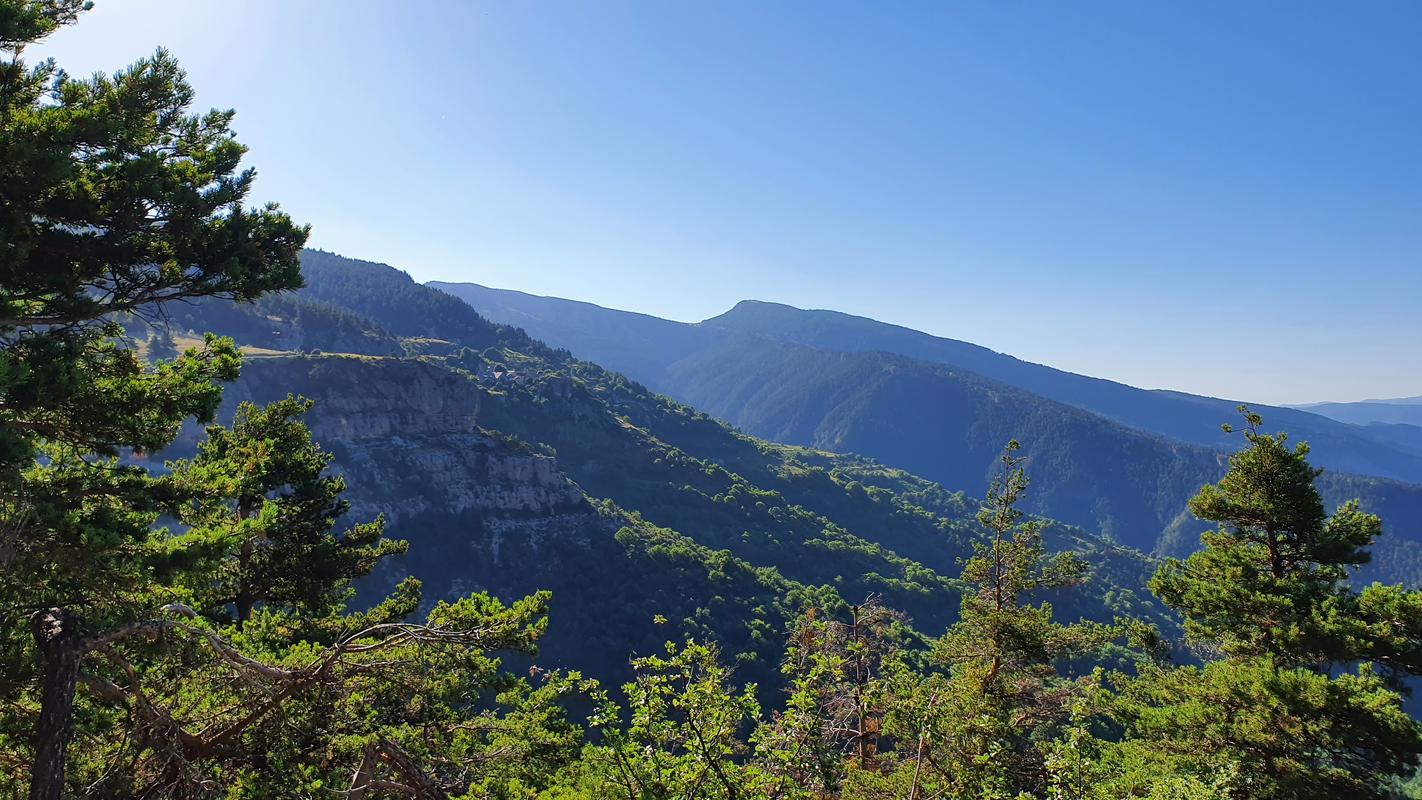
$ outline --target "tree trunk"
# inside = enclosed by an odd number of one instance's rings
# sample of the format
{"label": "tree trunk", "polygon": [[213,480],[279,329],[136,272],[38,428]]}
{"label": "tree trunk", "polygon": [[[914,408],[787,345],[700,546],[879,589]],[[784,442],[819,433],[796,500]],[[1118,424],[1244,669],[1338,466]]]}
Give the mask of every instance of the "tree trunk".
{"label": "tree trunk", "polygon": [[1279,548],[1279,538],[1272,525],[1266,524],[1264,528],[1271,576],[1276,579],[1284,578],[1283,561]]}
{"label": "tree trunk", "polygon": [[239,579],[240,583],[234,602],[238,627],[240,628],[250,620],[255,603],[255,599],[248,583],[249,568],[252,549],[250,540],[243,542],[239,556],[240,575]]}
{"label": "tree trunk", "polygon": [[413,795],[421,800],[447,800],[448,795],[440,786],[423,773],[409,755],[395,743],[387,739],[383,739],[376,745],[380,758],[404,778]]}
{"label": "tree trunk", "polygon": [[29,796],[30,800],[59,800],[63,791],[67,747],[73,734],[73,704],[83,646],[76,618],[63,609],[53,608],[38,612],[31,617],[31,629],[41,657],[42,667],[41,709],[37,727],[36,751]]}
{"label": "tree trunk", "polygon": [[368,791],[371,787],[374,780],[375,769],[379,760],[374,745],[367,745],[363,752],[363,757],[353,776],[347,795],[347,800],[365,800]]}
{"label": "tree trunk", "polygon": [[[249,537],[242,541],[238,555],[238,589],[234,603],[236,611],[238,628],[242,627],[250,620],[256,599],[251,583],[251,563],[254,553],[254,541]],[[239,524],[253,513],[255,502],[250,497],[239,498],[237,505],[237,519]]]}
{"label": "tree trunk", "polygon": [[[991,659],[989,669],[982,681],[979,693],[985,696],[990,693],[992,689],[1000,670],[1001,664],[1001,658],[995,652]],[[995,641],[992,646],[997,647]]]}

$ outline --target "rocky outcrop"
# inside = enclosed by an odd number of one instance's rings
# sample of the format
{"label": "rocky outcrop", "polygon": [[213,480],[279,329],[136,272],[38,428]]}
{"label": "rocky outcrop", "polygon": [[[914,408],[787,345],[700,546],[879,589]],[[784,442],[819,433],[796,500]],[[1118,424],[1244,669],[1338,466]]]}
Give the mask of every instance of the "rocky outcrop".
{"label": "rocky outcrop", "polygon": [[289,320],[279,318],[270,321],[271,330],[244,337],[238,343],[261,348],[285,351],[322,351],[326,353],[339,353],[397,357],[403,355],[404,351],[399,341],[387,335],[383,336],[358,330],[339,330],[321,329],[313,331]]}
{"label": "rocky outcrop", "polygon": [[447,434],[476,432],[480,398],[479,391],[461,376],[417,360],[327,355],[250,358],[244,364],[242,378],[224,396],[228,408],[241,400],[264,403],[295,392],[316,401],[317,407],[307,422],[318,440],[335,439],[351,442],[385,439],[395,436],[438,436]]}
{"label": "rocky outcrop", "polygon": [[519,517],[536,517],[577,511],[586,507],[582,491],[559,470],[555,458],[529,451],[517,443],[490,437],[477,426],[481,394],[476,384],[465,376],[416,360],[327,356],[317,357],[283,356],[247,360],[240,381],[226,392],[224,417],[228,419],[239,400],[264,403],[295,393],[316,401],[307,421],[316,440],[335,455],[335,466],[346,476],[355,519],[383,512],[392,523],[427,512],[458,514],[470,511]]}
{"label": "rocky outcrop", "polygon": [[540,395],[547,399],[571,399],[573,395],[574,383],[572,378],[568,376],[557,375],[546,378],[539,388]]}
{"label": "rocky outcrop", "polygon": [[[357,606],[376,602],[408,575],[421,580],[425,608],[481,590],[509,600],[549,587],[577,603],[587,562],[603,563],[623,552],[614,536],[623,519],[594,507],[560,468],[557,459],[511,437],[480,428],[480,410],[487,397],[470,375],[418,360],[328,356],[278,356],[246,360],[241,379],[227,391],[221,418],[227,422],[239,401],[266,403],[294,393],[316,401],[307,419],[315,440],[334,455],[333,468],[345,476],[351,509],[342,526],[384,514],[388,536],[409,541],[408,554],[386,560],[357,586]],[[549,641],[553,655],[584,650],[574,626],[556,630]]]}

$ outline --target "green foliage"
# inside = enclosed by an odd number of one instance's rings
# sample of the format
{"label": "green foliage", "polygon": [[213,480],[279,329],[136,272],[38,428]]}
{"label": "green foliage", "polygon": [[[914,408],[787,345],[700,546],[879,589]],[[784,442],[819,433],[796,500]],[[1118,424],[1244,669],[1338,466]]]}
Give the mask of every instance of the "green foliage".
{"label": "green foliage", "polygon": [[776,709],[753,736],[757,767],[764,785],[772,796],[828,796],[838,791],[843,781],[846,753],[853,752],[862,759],[870,756],[882,714],[881,682],[876,673],[892,650],[882,624],[860,625],[862,619],[878,624],[888,620],[882,609],[871,605],[850,609],[853,616],[848,623],[821,614],[816,608],[806,611],[792,631],[782,671],[787,679],[786,696],[782,709]]}
{"label": "green foliage", "polygon": [[91,0],[26,0],[22,2],[12,2],[0,7],[0,46],[7,50],[18,49],[42,39],[57,28],[75,21],[81,12],[89,10],[92,6]]}
{"label": "green foliage", "polygon": [[1417,675],[1418,617],[1422,594],[1376,584],[1358,593],[1346,581],[1348,568],[1364,563],[1382,525],[1349,502],[1328,517],[1313,483],[1318,474],[1307,462],[1308,446],[1285,447],[1285,436],[1260,433],[1260,418],[1243,407],[1246,447],[1231,457],[1229,471],[1217,485],[1204,487],[1190,505],[1199,515],[1222,525],[1202,538],[1204,548],[1184,561],[1166,562],[1151,584],[1164,601],[1184,614],[1187,639],[1212,657],[1202,669],[1147,669],[1135,680],[1126,680],[1116,713],[1129,737],[1126,746],[1156,753],[1173,767],[1202,778],[1229,766],[1241,788],[1234,792],[1248,797],[1388,796],[1394,778],[1411,774],[1422,757],[1422,727],[1404,712],[1396,682],[1404,675]]}
{"label": "green foliage", "polygon": [[1204,548],[1184,561],[1167,561],[1151,584],[1164,600],[1186,614],[1186,633],[1195,641],[1236,657],[1270,655],[1284,664],[1316,667],[1370,660],[1389,670],[1415,672],[1419,665],[1412,641],[1417,631],[1409,611],[1418,601],[1418,593],[1375,584],[1356,593],[1347,582],[1349,570],[1370,560],[1369,550],[1382,531],[1378,517],[1361,511],[1356,501],[1345,503],[1328,517],[1313,483],[1319,473],[1308,466],[1306,444],[1287,449],[1284,435],[1272,436],[1258,432],[1259,417],[1247,413],[1246,448],[1231,457],[1229,472],[1217,486],[1205,486],[1191,505],[1202,518],[1222,523],[1221,528],[1202,537]]}
{"label": "green foliage", "polygon": [[627,726],[613,725],[604,728],[604,744],[590,750],[588,758],[595,777],[583,785],[597,797],[639,799],[653,797],[694,797],[709,800],[736,800],[747,795],[742,767],[737,762],[746,749],[740,732],[760,715],[752,685],[739,690],[729,685],[727,668],[720,664],[714,647],[689,641],[682,647],[667,642],[664,656],[647,656],[633,661],[636,679],[625,687],[629,716]]}
{"label": "green foliage", "polygon": [[256,606],[264,605],[320,618],[341,609],[352,593],[353,581],[370,573],[382,558],[407,551],[406,542],[383,539],[383,519],[355,525],[337,536],[330,529],[348,508],[343,477],[326,473],[332,457],[315,444],[301,418],[313,407],[310,401],[292,396],[262,407],[241,403],[230,429],[212,425],[193,460],[170,463],[173,484],[188,498],[178,515],[189,531],[171,541],[178,551],[220,553],[205,570],[188,566],[185,577],[204,612],[247,622]]}
{"label": "green foliage", "polygon": [[1086,566],[1069,552],[1048,557],[1043,550],[1040,521],[1027,519],[1018,506],[1029,485],[1014,440],[1006,446],[978,519],[986,535],[964,566],[962,578],[966,586],[960,618],[932,647],[929,673],[922,675],[902,663],[890,670],[885,732],[901,746],[884,767],[852,771],[846,796],[961,796],[984,797],[1043,796],[1066,782],[1064,747],[1079,751],[1093,742],[1084,730],[1071,724],[1096,692],[1100,675],[1072,676],[1063,672],[1074,662],[1086,661],[1119,632],[1111,627],[1091,623],[1063,624],[1055,622],[1050,604],[1028,602],[1033,593],[1080,584],[1086,577]]}
{"label": "green foliage", "polygon": [[[325,646],[292,635],[302,618],[262,608],[240,631],[206,623],[155,620],[107,634],[87,675],[81,715],[108,725],[85,731],[86,748],[72,766],[72,780],[105,796],[242,797],[304,797],[325,787],[348,785],[368,765],[373,777],[394,783],[464,786],[476,781],[490,785],[522,781],[576,754],[577,742],[557,703],[570,692],[581,691],[578,678],[553,675],[536,686],[503,673],[493,651],[531,651],[544,624],[547,596],[535,596],[506,607],[488,596],[477,595],[434,607],[422,623],[376,622],[346,633]],[[522,764],[518,754],[537,754],[535,763]]]}
{"label": "green foliage", "polygon": [[1053,625],[1051,605],[1033,606],[1025,602],[1029,595],[1046,589],[1068,587],[1085,581],[1086,566],[1069,551],[1046,557],[1042,543],[1040,520],[1024,520],[1024,514],[1017,506],[1028,486],[1017,443],[1010,440],[1001,459],[1001,472],[994,478],[977,520],[989,534],[989,540],[975,544],[975,555],[965,563],[962,578],[969,588],[964,597],[959,623],[939,644],[939,657],[970,672],[980,671],[980,687],[983,694],[1001,691],[1003,684],[1021,686],[1012,673],[1035,666],[1044,667],[1081,649],[1088,650],[1100,640],[1097,629]]}
{"label": "green foliage", "polygon": [[1137,760],[1152,766],[1142,772],[1111,779],[1123,791],[1157,783],[1163,776],[1186,775],[1205,782],[1221,774],[1233,775],[1230,796],[1258,798],[1326,797],[1388,797],[1391,777],[1413,773],[1422,744],[1417,723],[1402,710],[1400,696],[1366,668],[1334,677],[1308,670],[1284,667],[1266,657],[1210,662],[1203,667],[1145,671],[1136,681],[1125,682],[1114,712],[1129,734],[1112,760]]}
{"label": "green foliage", "polygon": [[48,60],[30,68],[19,57],[24,45],[75,19],[88,3],[6,0],[0,4],[0,33],[13,57],[0,66],[0,232],[0,513],[7,526],[6,579],[0,602],[7,611],[0,626],[0,737],[34,756],[34,797],[58,796],[63,757],[73,730],[71,708],[80,638],[133,620],[161,602],[163,592],[154,579],[154,560],[165,548],[164,537],[151,526],[178,499],[167,484],[115,459],[126,450],[156,451],[173,440],[185,418],[211,419],[221,394],[215,382],[236,378],[239,360],[231,341],[212,337],[168,360],[146,365],[121,340],[115,316],[205,296],[242,300],[301,284],[297,254],[307,234],[274,206],[245,208],[254,173],[239,168],[244,149],[230,134],[231,112],[189,113],[193,92],[173,58],[163,50],[110,77],[73,78]]}

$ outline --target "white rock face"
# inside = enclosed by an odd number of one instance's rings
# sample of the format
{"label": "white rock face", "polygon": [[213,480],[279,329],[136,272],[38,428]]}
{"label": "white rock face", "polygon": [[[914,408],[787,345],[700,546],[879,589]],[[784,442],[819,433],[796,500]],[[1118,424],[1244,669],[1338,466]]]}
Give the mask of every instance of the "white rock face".
{"label": "white rock face", "polygon": [[226,393],[227,415],[240,399],[264,403],[294,392],[316,401],[308,420],[315,439],[336,456],[335,465],[346,477],[355,520],[383,512],[391,523],[431,510],[458,513],[470,510],[512,514],[519,517],[546,516],[585,508],[582,491],[561,473],[553,457],[514,451],[513,446],[484,436],[478,428],[479,391],[472,381],[434,366],[410,360],[382,359],[273,357],[248,361],[241,380]]}

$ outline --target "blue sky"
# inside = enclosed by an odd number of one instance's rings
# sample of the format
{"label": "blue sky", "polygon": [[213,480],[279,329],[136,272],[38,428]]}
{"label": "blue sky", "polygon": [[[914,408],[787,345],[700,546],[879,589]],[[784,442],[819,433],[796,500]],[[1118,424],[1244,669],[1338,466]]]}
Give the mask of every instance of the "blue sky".
{"label": "blue sky", "polygon": [[465,280],[690,320],[716,315],[744,297],[849,311],[984,345],[1038,362],[1133,383],[1274,403],[1422,394],[1422,3],[1318,3],[752,3],[338,2],[97,0],[95,11],[30,53],[55,56],[73,74],[116,69],[163,44],[187,67],[202,107],[237,108],[236,128],[259,175],[257,192],[313,226],[312,246],[397,265],[420,279]]}

